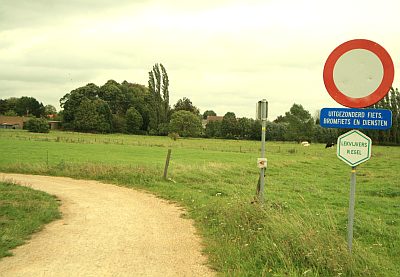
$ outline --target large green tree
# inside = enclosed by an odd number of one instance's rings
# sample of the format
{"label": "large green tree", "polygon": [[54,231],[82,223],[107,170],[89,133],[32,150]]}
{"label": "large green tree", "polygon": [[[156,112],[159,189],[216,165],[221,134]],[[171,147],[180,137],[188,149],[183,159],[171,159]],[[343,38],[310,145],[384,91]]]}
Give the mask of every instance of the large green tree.
{"label": "large green tree", "polygon": [[40,133],[48,133],[50,128],[47,120],[43,118],[32,118],[26,122],[25,127],[29,132]]}
{"label": "large green tree", "polygon": [[302,105],[297,104],[293,104],[289,111],[285,113],[285,117],[288,124],[287,127],[287,131],[285,135],[285,139],[291,141],[305,141],[303,140],[311,141],[313,137],[313,131],[314,123],[313,119],[311,115],[308,111],[304,109]]}
{"label": "large green tree", "polygon": [[252,125],[251,128],[250,139],[253,140],[261,140],[261,137],[262,125],[260,120],[254,120]]}
{"label": "large green tree", "polygon": [[149,73],[149,77],[148,86],[151,98],[150,99],[150,108],[153,112],[149,112],[155,116],[150,116],[150,120],[149,127],[152,129],[157,129],[155,130],[158,134],[159,124],[167,124],[169,120],[170,109],[169,100],[169,79],[165,67],[161,64],[155,64],[152,69]]}
{"label": "large green tree", "polygon": [[[60,106],[63,110],[62,114],[63,116],[63,127],[68,130],[68,129],[72,129],[76,128],[75,122],[75,118],[81,103],[84,99],[86,101],[85,105],[88,105],[87,101],[93,101],[98,99],[98,95],[99,87],[92,83],[90,83],[83,87],[78,88],[73,90],[65,95],[60,99]],[[85,112],[81,110],[80,113]],[[79,115],[83,116],[82,114]]]}
{"label": "large green tree", "polygon": [[[75,124],[75,119],[80,105],[83,100],[88,100],[94,102],[100,100],[107,104],[111,112],[110,123],[112,132],[127,132],[126,112],[133,107],[139,112],[143,122],[140,129],[140,133],[148,132],[151,129],[157,130],[156,113],[154,109],[154,98],[150,94],[148,88],[142,85],[124,81],[120,84],[114,80],[110,80],[100,87],[93,84],[89,84],[83,87],[78,88],[65,95],[60,101],[61,105],[63,109],[62,113],[64,128],[78,130],[79,127]],[[108,114],[107,121],[108,123]]]}
{"label": "large green tree", "polygon": [[11,114],[15,116],[17,116],[16,110],[16,106],[19,99],[15,97],[11,97],[7,99],[0,99],[0,114],[5,114],[3,115]]}
{"label": "large green tree", "polygon": [[169,120],[170,111],[169,98],[169,80],[168,75],[165,68],[161,63],[160,65],[162,77],[162,88],[161,86],[162,94],[162,111],[161,109],[162,115],[162,123],[167,123]]}
{"label": "large green tree", "polygon": [[174,133],[178,133],[180,136],[185,137],[196,137],[200,135],[202,130],[202,126],[200,118],[194,114],[188,111],[182,110],[181,110],[172,114],[171,119],[169,126],[169,131]]}
{"label": "large green tree", "polygon": [[88,132],[93,132],[97,131],[97,125],[99,121],[99,116],[97,110],[97,108],[94,102],[87,98],[83,98],[80,102],[78,107],[76,107],[76,111],[74,114],[74,129],[79,131]]}
{"label": "large green tree", "polygon": [[391,142],[396,144],[400,144],[400,93],[398,89],[391,88],[390,93],[390,109],[392,112],[392,127],[390,130],[390,140]]}
{"label": "large green tree", "polygon": [[217,114],[212,110],[206,110],[203,114],[203,119],[207,119],[208,116],[216,116]]}
{"label": "large green tree", "polygon": [[[121,89],[122,93],[123,101],[120,102],[120,107],[121,113],[125,118],[126,112],[129,108],[134,107],[140,114],[143,120],[143,123],[141,129],[142,132],[146,132],[150,130],[149,124],[150,126],[150,121],[154,122],[154,120],[150,120],[155,118],[155,114],[154,110],[151,105],[153,104],[151,95],[150,94],[148,88],[142,85],[133,83],[129,83],[125,81],[121,85]],[[156,129],[157,126],[153,127]]]}
{"label": "large green tree", "polygon": [[221,132],[221,121],[211,121],[207,123],[205,130],[205,136],[209,138],[217,138],[222,137]]}
{"label": "large green tree", "polygon": [[285,135],[287,131],[287,128],[288,124],[283,122],[279,123],[273,122],[267,122],[266,129],[266,138],[267,140],[280,141],[284,141],[285,139]]}
{"label": "large green tree", "polygon": [[112,117],[112,132],[115,133],[127,133],[127,124],[126,117],[123,115],[113,114]]}
{"label": "large green tree", "polygon": [[113,80],[108,80],[104,85],[99,88],[98,93],[98,97],[103,100],[107,102],[113,114],[119,114],[124,113],[123,108],[123,106],[121,102],[124,102],[125,98],[124,100],[123,94],[120,88],[120,84]]}
{"label": "large green tree", "polygon": [[50,115],[54,115],[58,113],[57,112],[56,108],[52,105],[48,104],[49,105],[45,105],[44,110],[44,112],[46,116]]}
{"label": "large green tree", "polygon": [[368,108],[383,109],[388,109],[392,111],[392,127],[388,130],[363,130],[374,142],[382,144],[400,144],[400,93],[398,89],[391,88],[388,94],[381,100],[377,103]]}
{"label": "large green tree", "polygon": [[92,100],[84,98],[78,107],[74,116],[74,123],[75,130],[85,132],[92,132],[107,133],[111,132],[112,126],[112,116],[111,111],[106,101],[100,99]]}
{"label": "large green tree", "polygon": [[335,128],[324,128],[319,125],[315,125],[314,128],[313,135],[313,139],[318,142],[327,143],[331,142],[335,144],[339,135],[339,129]]}
{"label": "large green tree", "polygon": [[127,130],[129,133],[136,134],[141,130],[143,122],[143,119],[140,113],[133,107],[132,107],[128,109],[126,113],[126,120]]}
{"label": "large green tree", "polygon": [[287,123],[287,118],[284,116],[280,115],[272,122],[277,123]]}
{"label": "large green tree", "polygon": [[30,116],[41,117],[45,115],[45,108],[42,103],[41,103],[33,97],[24,96],[19,98],[13,97],[6,99],[0,99],[0,114],[18,116]]}
{"label": "large green tree", "polygon": [[199,109],[195,106],[194,106],[192,102],[189,98],[183,97],[183,98],[178,100],[176,104],[175,104],[173,108],[173,112],[179,111],[183,110],[188,111],[198,116],[200,115],[200,113]]}
{"label": "large green tree", "polygon": [[243,117],[244,118],[239,118],[237,122],[237,133],[240,139],[249,139],[251,135],[252,127],[254,119],[251,119]]}
{"label": "large green tree", "polygon": [[238,122],[236,116],[233,112],[227,112],[224,116],[221,125],[221,135],[225,138],[227,138],[231,139],[239,136],[239,127]]}
{"label": "large green tree", "polygon": [[9,109],[8,105],[8,101],[5,99],[0,99],[0,114],[5,114]]}
{"label": "large green tree", "polygon": [[32,115],[36,117],[40,117],[45,115],[45,110],[43,104],[38,102],[35,98],[31,97],[24,96],[20,98],[17,101],[15,108],[15,112],[20,116],[28,116]]}

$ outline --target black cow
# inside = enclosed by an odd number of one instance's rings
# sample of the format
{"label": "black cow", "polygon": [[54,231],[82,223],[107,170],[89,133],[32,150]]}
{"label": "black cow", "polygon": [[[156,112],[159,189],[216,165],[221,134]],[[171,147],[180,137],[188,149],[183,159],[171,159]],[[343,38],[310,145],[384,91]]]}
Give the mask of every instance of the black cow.
{"label": "black cow", "polygon": [[326,144],[325,148],[330,148],[334,146],[334,143],[332,142],[330,142]]}

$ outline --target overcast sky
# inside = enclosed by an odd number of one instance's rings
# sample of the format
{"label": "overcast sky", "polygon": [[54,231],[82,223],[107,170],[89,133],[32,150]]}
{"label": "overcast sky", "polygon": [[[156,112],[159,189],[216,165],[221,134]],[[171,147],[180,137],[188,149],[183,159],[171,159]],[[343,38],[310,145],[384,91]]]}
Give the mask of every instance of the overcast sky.
{"label": "overcast sky", "polygon": [[[147,85],[149,72],[155,63],[161,63],[166,67],[170,82],[170,101],[171,107],[179,98],[188,97],[202,112],[211,108],[220,116],[231,110],[239,117],[255,117],[255,102],[264,98],[269,101],[269,118],[273,119],[289,110],[293,103],[301,104],[312,113],[324,107],[341,107],[327,94],[322,77],[324,64],[329,54],[340,44],[351,39],[362,38],[372,40],[383,46],[392,57],[396,70],[400,73],[400,0],[337,0],[333,1],[315,0],[237,0],[205,0],[199,1],[177,0],[64,0],[0,0],[0,98],[31,96],[46,104],[52,104],[59,110],[59,99],[73,89],[91,83],[102,85],[109,79],[132,82]],[[400,75],[395,75],[394,87],[400,87]]]}

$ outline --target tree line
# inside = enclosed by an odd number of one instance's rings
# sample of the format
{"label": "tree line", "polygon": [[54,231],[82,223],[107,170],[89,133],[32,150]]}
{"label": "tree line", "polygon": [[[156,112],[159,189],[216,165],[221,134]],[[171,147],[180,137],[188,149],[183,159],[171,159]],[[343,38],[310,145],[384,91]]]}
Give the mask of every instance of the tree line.
{"label": "tree line", "polygon": [[[208,115],[217,115],[213,110],[207,110],[201,115],[199,109],[187,98],[179,99],[172,109],[169,103],[169,79],[165,67],[161,64],[155,64],[149,74],[148,87],[142,85],[129,83],[125,81],[120,84],[112,79],[100,87],[94,84],[90,84],[74,90],[67,94],[60,100],[62,111],[63,124],[65,129],[87,132],[99,132],[106,133],[113,132],[139,134],[162,135],[173,134],[185,137],[197,137],[256,140],[261,140],[261,122],[250,118],[236,118],[235,112],[227,112],[220,121],[210,121],[203,128],[201,119],[206,120]],[[266,140],[283,141],[335,142],[338,136],[347,131],[343,129],[336,129],[322,128],[319,124],[319,114],[313,117],[301,104],[293,104],[289,111],[272,121],[267,121]],[[393,116],[393,128],[387,131],[363,130],[376,143],[385,143],[400,144],[400,127],[399,108],[400,102],[399,91],[392,88],[386,97],[370,108],[383,108],[392,110]]]}
{"label": "tree line", "polygon": [[[111,79],[101,86],[91,83],[75,89],[63,96],[60,100],[60,105],[62,109],[58,115],[64,130],[99,133],[122,133],[150,135],[167,135],[189,137],[261,140],[261,122],[250,118],[237,118],[234,112],[227,112],[220,121],[210,121],[204,127],[201,120],[206,120],[208,116],[217,115],[214,111],[208,110],[201,114],[199,109],[187,98],[180,99],[171,107],[169,101],[169,79],[165,67],[161,64],[155,64],[149,74],[148,86],[125,81],[119,83]],[[273,121],[267,121],[266,139],[276,141],[335,142],[338,136],[348,130],[323,128],[319,124],[319,113],[313,117],[301,104],[293,104],[289,111],[279,116]],[[380,101],[369,108],[380,108],[392,110],[392,128],[388,130],[363,130],[375,143],[384,144],[400,144],[400,94],[398,89],[391,88],[390,92]],[[45,106],[34,98],[26,96],[19,98],[0,99],[0,114],[6,115],[42,117],[56,113],[56,109],[50,105]]]}
{"label": "tree line", "polygon": [[19,98],[15,97],[11,97],[7,99],[0,99],[0,115],[13,116],[38,117],[36,118],[44,117],[51,114],[56,114],[57,112],[55,107],[51,105],[44,106],[42,102],[39,101],[33,97],[23,96]]}
{"label": "tree line", "polygon": [[[289,111],[283,115],[279,116],[273,121],[266,121],[266,140],[279,141],[302,141],[325,142],[334,141],[337,139],[338,133],[336,129],[325,129],[316,124],[316,119],[312,117],[310,113],[300,104],[293,104]],[[211,138],[219,138],[240,139],[257,140],[261,140],[261,121],[243,117],[244,118],[237,118],[233,112],[229,112],[224,115],[222,121],[215,121],[209,122],[206,126],[204,136]]]}
{"label": "tree line", "polygon": [[392,111],[392,127],[388,130],[360,130],[371,138],[373,142],[381,144],[390,145],[400,145],[400,93],[397,87],[396,90],[392,87],[387,95],[380,101],[369,108],[382,109],[387,109]]}
{"label": "tree line", "polygon": [[166,70],[162,64],[155,64],[149,74],[148,87],[138,84],[125,81],[119,83],[113,80],[109,80],[105,84],[101,86],[91,83],[73,90],[60,99],[60,105],[63,110],[60,112],[64,129],[83,132],[106,133],[126,133],[135,134],[166,135],[171,132],[177,132],[181,130],[177,127],[182,120],[188,124],[184,127],[188,129],[190,124],[196,117],[195,132],[181,131],[183,136],[196,136],[200,135],[201,122],[199,117],[199,110],[192,105],[191,101],[187,98],[179,99],[172,109],[169,102],[169,80]]}
{"label": "tree line", "polygon": [[23,96],[19,98],[13,97],[6,99],[0,99],[0,115],[11,116],[22,116],[27,117],[30,119],[24,124],[24,128],[32,132],[45,133],[49,133],[49,126],[48,122],[45,118],[51,115],[53,116],[57,114],[56,108],[52,105],[48,105],[44,106],[43,104],[32,97]]}

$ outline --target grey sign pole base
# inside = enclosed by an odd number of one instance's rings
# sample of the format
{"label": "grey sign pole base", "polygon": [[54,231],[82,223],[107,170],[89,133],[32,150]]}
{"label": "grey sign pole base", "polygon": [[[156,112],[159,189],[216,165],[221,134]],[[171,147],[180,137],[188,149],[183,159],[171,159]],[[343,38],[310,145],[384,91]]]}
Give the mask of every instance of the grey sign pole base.
{"label": "grey sign pole base", "polygon": [[[260,171],[260,188],[258,196],[259,198],[259,202],[262,204],[264,204],[264,194],[265,176],[265,168],[261,168]],[[261,142],[262,140],[261,151],[261,158],[265,158],[265,152],[266,128],[266,120],[262,120],[262,137]]]}
{"label": "grey sign pole base", "polygon": [[355,198],[356,180],[356,168],[354,165],[352,168],[351,175],[350,194],[349,206],[348,223],[348,247],[350,254],[352,251],[353,229],[354,217]]}
{"label": "grey sign pole base", "polygon": [[265,204],[264,203],[264,191],[266,163],[265,154],[266,127],[266,123],[268,115],[268,103],[269,102],[264,99],[260,101],[258,101],[256,108],[256,118],[257,120],[261,120],[262,125],[261,140],[261,159],[258,159],[258,163],[260,170],[260,175],[256,191],[258,200],[261,205]]}

